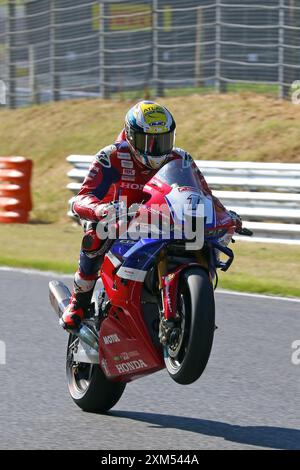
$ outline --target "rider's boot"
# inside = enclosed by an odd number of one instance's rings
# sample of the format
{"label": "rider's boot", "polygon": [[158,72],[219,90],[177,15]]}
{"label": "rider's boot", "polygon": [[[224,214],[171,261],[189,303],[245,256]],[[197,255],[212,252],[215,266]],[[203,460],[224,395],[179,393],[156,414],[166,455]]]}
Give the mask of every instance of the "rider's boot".
{"label": "rider's boot", "polygon": [[78,329],[83,319],[87,318],[87,313],[90,306],[92,296],[94,287],[98,276],[96,275],[89,276],[85,276],[78,270],[75,275],[74,282],[73,292],[69,304],[65,310],[60,320],[60,323],[63,328],[69,330]]}

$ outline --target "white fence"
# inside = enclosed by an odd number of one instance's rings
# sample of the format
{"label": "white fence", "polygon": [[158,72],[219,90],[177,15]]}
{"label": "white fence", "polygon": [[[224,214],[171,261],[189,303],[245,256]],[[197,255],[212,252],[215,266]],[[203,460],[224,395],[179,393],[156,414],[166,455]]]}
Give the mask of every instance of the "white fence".
{"label": "white fence", "polygon": [[135,0],[2,0],[0,4],[0,80],[6,80],[8,87],[8,103],[12,108],[26,103],[82,97],[108,96],[112,93],[127,91],[141,94],[147,88],[152,94],[163,95],[164,89],[180,87],[213,87],[221,91],[231,84],[269,84],[279,88],[280,97],[287,94],[291,84],[300,78],[300,0],[260,0],[253,3],[248,0]]}
{"label": "white fence", "polygon": [[[282,164],[243,162],[209,161],[196,161],[197,164],[203,173],[214,194],[223,202],[228,209],[234,210],[242,216],[245,227],[254,231],[254,237],[235,237],[250,241],[275,242],[293,244],[300,244],[300,164]],[[74,166],[68,173],[68,177],[72,180],[67,187],[73,194],[78,192],[94,156],[82,155],[70,155],[66,160]]]}

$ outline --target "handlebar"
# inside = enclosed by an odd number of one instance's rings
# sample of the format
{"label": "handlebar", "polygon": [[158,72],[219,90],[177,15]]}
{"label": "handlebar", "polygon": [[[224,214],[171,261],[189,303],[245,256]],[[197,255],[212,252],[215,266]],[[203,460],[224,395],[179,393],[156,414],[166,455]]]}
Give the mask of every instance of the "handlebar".
{"label": "handlebar", "polygon": [[243,228],[236,230],[236,233],[242,236],[249,236],[249,237],[253,236],[253,231],[250,230],[246,228]]}

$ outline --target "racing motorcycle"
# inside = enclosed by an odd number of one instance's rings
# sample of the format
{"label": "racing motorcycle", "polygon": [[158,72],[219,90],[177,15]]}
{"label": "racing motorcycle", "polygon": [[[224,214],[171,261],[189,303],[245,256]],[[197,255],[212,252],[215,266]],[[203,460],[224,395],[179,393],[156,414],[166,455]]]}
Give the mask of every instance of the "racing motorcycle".
{"label": "racing motorcycle", "polygon": [[[128,214],[129,223],[122,237],[110,241],[110,248],[105,256],[94,291],[88,318],[84,320],[78,330],[69,332],[66,362],[68,388],[73,401],[84,411],[105,413],[115,405],[121,397],[128,382],[166,368],[172,379],[180,384],[191,384],[201,376],[209,359],[215,331],[215,313],[214,292],[217,282],[217,268],[227,272],[235,256],[227,244],[237,230],[233,219],[228,212],[215,205],[212,197],[205,192],[193,166],[183,167],[181,160],[173,160],[162,167],[144,187],[145,198],[142,207],[143,214],[153,215],[161,221],[156,228],[157,233],[148,237],[145,228],[148,222],[144,222],[144,236],[136,237],[137,228],[136,221],[140,220],[141,209]],[[50,301],[59,318],[68,304],[71,294],[68,288],[60,281],[52,281],[49,285]],[[202,243],[193,242],[188,247],[185,236],[173,236],[188,218],[194,227],[201,220]],[[169,232],[165,228],[164,220],[168,214],[170,222]],[[238,228],[241,235],[252,235],[247,229]],[[135,222],[134,230],[129,231]],[[160,207],[168,208],[161,211]]]}

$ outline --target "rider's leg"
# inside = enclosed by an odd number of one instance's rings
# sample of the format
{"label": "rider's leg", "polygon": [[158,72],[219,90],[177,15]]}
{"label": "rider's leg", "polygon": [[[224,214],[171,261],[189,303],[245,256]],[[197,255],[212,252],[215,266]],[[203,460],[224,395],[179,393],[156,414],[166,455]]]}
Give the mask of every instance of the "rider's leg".
{"label": "rider's leg", "polygon": [[78,327],[85,317],[87,309],[89,308],[94,287],[97,280],[104,256],[102,253],[101,247],[103,243],[97,236],[95,230],[88,230],[85,234],[82,243],[79,262],[79,268],[75,274],[72,295],[70,302],[63,315],[61,321],[62,327],[69,329]]}

